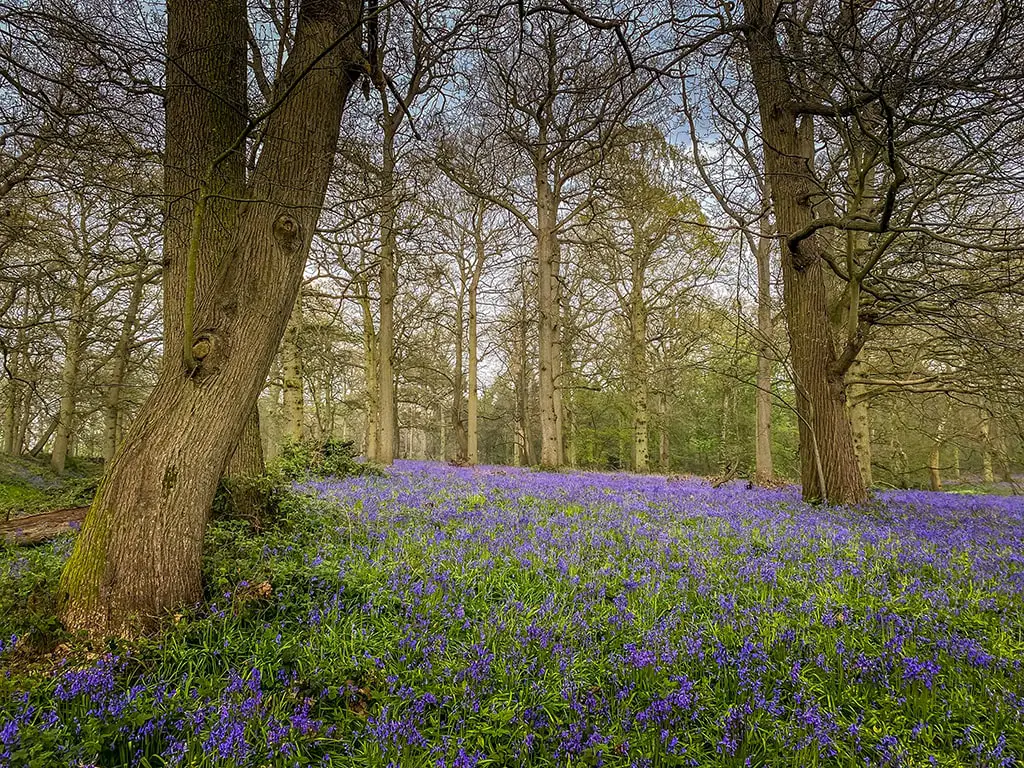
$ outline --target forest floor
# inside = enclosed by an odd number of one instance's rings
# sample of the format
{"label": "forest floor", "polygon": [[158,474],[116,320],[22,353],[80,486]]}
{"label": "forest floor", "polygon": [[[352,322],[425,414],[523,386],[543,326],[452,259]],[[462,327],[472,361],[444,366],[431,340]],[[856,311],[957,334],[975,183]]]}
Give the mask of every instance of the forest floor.
{"label": "forest floor", "polygon": [[147,640],[94,647],[62,634],[52,618],[53,591],[71,536],[37,547],[0,549],[0,765],[197,766],[649,766],[1015,766],[1024,756],[1024,498],[903,491],[881,493],[861,509],[805,506],[794,489],[755,490],[737,482],[715,489],[702,480],[596,473],[545,473],[498,467],[465,469],[402,461],[385,475],[303,484],[289,500],[282,525],[257,535],[240,522],[217,522],[208,533],[204,603],[168,618],[163,631]]}
{"label": "forest floor", "polygon": [[49,456],[36,459],[0,455],[0,522],[28,515],[51,511],[59,508],[79,506],[90,502],[102,472],[103,465],[100,461],[68,459],[64,475],[58,475],[49,467]]}

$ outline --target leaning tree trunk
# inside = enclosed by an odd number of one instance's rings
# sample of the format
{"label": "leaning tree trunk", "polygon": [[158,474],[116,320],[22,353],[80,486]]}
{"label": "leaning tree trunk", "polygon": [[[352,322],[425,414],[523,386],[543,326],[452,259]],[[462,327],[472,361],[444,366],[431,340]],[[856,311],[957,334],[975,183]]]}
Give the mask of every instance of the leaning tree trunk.
{"label": "leaning tree trunk", "polygon": [[777,36],[774,1],[745,0],[746,41],[759,106],[766,172],[775,211],[776,228],[782,240],[783,297],[790,342],[790,352],[799,424],[801,479],[805,500],[827,500],[832,503],[858,503],[867,497],[854,450],[850,424],[845,405],[844,371],[839,369],[828,311],[821,238],[813,230],[815,215],[812,205],[818,189],[813,171],[814,135],[811,116],[799,114],[793,105],[799,103]]}
{"label": "leaning tree trunk", "polygon": [[[201,547],[206,519],[219,479],[253,409],[280,341],[301,282],[303,269],[328,183],[344,103],[360,62],[357,27],[361,3],[350,0],[305,0],[300,7],[292,51],[270,98],[276,106],[265,122],[262,149],[234,227],[233,248],[224,257],[222,278],[208,291],[197,293],[192,323],[195,343],[178,357],[169,349],[154,388],[108,468],[61,579],[61,615],[70,629],[100,634],[133,634],[176,606],[195,602],[201,595]],[[239,24],[244,38],[244,3],[204,2],[170,3],[167,131],[169,145],[194,127],[187,120],[192,99],[199,98],[181,67],[182,52],[210,33],[216,21]],[[196,241],[195,262],[211,258]],[[218,51],[200,47],[201,55],[219,57]],[[172,246],[171,261],[183,254]],[[187,287],[171,282],[174,293]]]}

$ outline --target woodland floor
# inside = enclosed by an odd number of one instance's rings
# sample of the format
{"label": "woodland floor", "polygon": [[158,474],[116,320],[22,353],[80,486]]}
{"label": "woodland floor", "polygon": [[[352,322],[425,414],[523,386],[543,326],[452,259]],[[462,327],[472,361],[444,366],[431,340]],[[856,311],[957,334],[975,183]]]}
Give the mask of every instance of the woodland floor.
{"label": "woodland floor", "polygon": [[53,617],[53,589],[72,536],[33,548],[0,548],[0,765],[193,766],[797,766],[1015,766],[1024,755],[1024,498],[903,491],[881,493],[862,509],[805,506],[794,489],[754,490],[739,482],[715,489],[702,480],[595,473],[544,473],[505,468],[464,469],[402,461],[389,474],[302,485],[287,502],[282,526],[255,535],[239,522],[217,522],[209,532],[205,602],[169,618],[163,632],[145,641],[94,647],[62,634]]}

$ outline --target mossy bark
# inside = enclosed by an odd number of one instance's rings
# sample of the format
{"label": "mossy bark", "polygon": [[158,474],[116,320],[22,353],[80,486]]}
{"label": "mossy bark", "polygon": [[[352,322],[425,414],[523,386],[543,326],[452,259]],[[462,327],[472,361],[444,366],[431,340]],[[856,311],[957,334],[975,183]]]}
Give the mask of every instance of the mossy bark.
{"label": "mossy bark", "polygon": [[[68,628],[98,635],[130,635],[151,625],[172,609],[201,598],[201,551],[206,519],[222,472],[249,419],[282,336],[302,278],[304,265],[330,175],[343,107],[360,59],[356,27],[362,3],[345,0],[308,0],[301,5],[292,51],[272,95],[276,108],[264,122],[262,151],[231,229],[231,250],[216,253],[218,278],[196,288],[194,369],[186,366],[185,355],[167,353],[156,384],[108,468],[60,582],[61,615]],[[196,126],[187,117],[206,93],[182,68],[182,40],[204,39],[220,21],[244,37],[244,3],[198,0],[169,4],[168,147]],[[176,269],[169,279],[170,300],[183,294],[185,269]],[[197,55],[214,57],[209,66],[220,65],[216,53],[200,46],[188,49]],[[166,338],[180,344],[182,334],[168,326]],[[215,256],[203,249],[201,264]],[[199,108],[194,120],[207,117]]]}

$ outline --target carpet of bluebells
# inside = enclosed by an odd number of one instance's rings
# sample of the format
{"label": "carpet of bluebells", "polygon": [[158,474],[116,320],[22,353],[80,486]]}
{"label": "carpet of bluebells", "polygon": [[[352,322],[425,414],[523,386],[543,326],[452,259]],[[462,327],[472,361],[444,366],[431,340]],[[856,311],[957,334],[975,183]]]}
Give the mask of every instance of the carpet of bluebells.
{"label": "carpet of bluebells", "polygon": [[[466,469],[402,462],[387,475],[305,485],[282,530],[256,535],[240,524],[220,523],[209,533],[206,602],[168,619],[165,630],[149,640],[27,662],[15,614],[1,616],[0,655],[0,765],[149,766],[622,766],[1024,766],[1024,499],[902,491],[881,494],[860,510],[807,506],[794,489],[752,490],[739,483],[715,489],[702,480],[587,473],[549,474],[505,468]],[[71,543],[65,540],[34,550],[0,550],[0,581],[55,576]]]}

